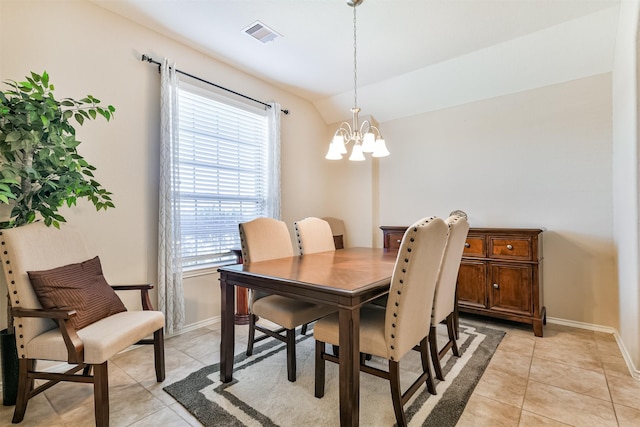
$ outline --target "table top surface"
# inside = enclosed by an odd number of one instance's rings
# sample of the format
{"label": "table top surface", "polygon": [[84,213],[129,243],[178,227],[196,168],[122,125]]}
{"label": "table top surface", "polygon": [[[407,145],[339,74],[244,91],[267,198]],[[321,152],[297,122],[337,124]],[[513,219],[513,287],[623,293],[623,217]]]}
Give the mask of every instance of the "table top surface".
{"label": "table top surface", "polygon": [[280,283],[298,287],[307,287],[328,292],[353,294],[384,285],[389,285],[397,255],[396,251],[389,251],[379,248],[348,248],[340,250],[316,253],[245,264],[234,265],[222,267],[219,271],[229,277],[275,281]]}

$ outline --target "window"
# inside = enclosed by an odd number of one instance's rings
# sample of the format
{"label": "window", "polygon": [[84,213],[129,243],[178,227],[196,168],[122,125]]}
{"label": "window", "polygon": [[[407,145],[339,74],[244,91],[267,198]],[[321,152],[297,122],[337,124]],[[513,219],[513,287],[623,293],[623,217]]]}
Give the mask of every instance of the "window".
{"label": "window", "polygon": [[196,87],[181,83],[178,96],[179,110],[179,158],[178,162],[181,241],[183,267],[189,269],[204,266],[210,266],[236,260],[230,249],[241,248],[237,224],[262,216],[269,216],[267,210],[269,166],[268,157],[268,119],[264,110],[232,101]]}

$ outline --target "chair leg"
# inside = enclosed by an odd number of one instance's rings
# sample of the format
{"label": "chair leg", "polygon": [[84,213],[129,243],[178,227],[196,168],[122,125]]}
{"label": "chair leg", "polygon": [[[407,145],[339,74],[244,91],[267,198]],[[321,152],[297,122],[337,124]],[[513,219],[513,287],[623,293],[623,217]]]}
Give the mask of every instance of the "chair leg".
{"label": "chair leg", "polygon": [[251,356],[253,352],[253,348],[255,337],[255,327],[256,317],[254,314],[250,314],[249,319],[250,319],[249,324],[249,332],[247,348],[246,353],[247,356]]}
{"label": "chair leg", "polygon": [[162,382],[165,378],[165,369],[164,346],[164,337],[163,328],[161,328],[154,332],[154,359],[157,382]]}
{"label": "chair leg", "polygon": [[301,333],[302,335],[306,335],[308,328],[308,323],[306,323],[302,325],[301,329]]}
{"label": "chair leg", "polygon": [[421,356],[421,360],[423,369],[423,372],[427,373],[427,377],[426,382],[428,392],[433,395],[437,395],[437,393],[433,379],[433,375],[431,371],[431,366],[429,362],[427,338],[425,337],[420,343],[419,347]]}
{"label": "chair leg", "polygon": [[93,365],[94,377],[94,402],[96,427],[109,427],[109,403],[108,380],[108,368],[106,360],[105,362],[101,364]]}
{"label": "chair leg", "polygon": [[445,379],[443,375],[438,352],[437,336],[437,332],[436,327],[432,325],[430,328],[429,339],[429,344],[431,357],[434,367],[435,374],[436,378],[442,381]]}
{"label": "chair leg", "polygon": [[456,314],[452,313],[447,317],[446,321],[449,339],[452,344],[452,351],[455,357],[460,357],[460,354],[457,342],[455,330],[455,315]]}
{"label": "chair leg", "polygon": [[458,293],[457,282],[456,285],[455,292],[454,315],[454,327],[456,340],[460,338],[459,333],[459,312],[458,297]]}
{"label": "chair leg", "polygon": [[295,339],[295,329],[287,329],[286,332],[287,359],[287,369],[288,379],[291,383],[296,381],[296,362]]}
{"label": "chair leg", "polygon": [[16,404],[12,421],[12,423],[19,423],[23,420],[26,410],[27,404],[29,399],[29,395],[33,387],[33,381],[28,378],[28,372],[34,369],[34,363],[33,359],[19,359],[19,366],[18,368],[19,372],[17,396]]}
{"label": "chair leg", "polygon": [[389,377],[392,399],[397,423],[398,427],[406,427],[407,423],[402,403],[402,393],[400,387],[400,380],[399,363],[396,361],[389,360]]}
{"label": "chair leg", "polygon": [[325,388],[325,362],[322,356],[325,348],[325,342],[316,341],[315,350],[315,398],[321,398],[324,396]]}

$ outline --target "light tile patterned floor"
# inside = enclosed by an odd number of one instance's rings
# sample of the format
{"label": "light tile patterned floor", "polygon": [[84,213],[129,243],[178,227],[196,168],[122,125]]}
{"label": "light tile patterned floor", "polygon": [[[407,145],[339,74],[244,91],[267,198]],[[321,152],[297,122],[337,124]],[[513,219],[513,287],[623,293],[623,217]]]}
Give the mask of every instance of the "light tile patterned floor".
{"label": "light tile patterned floor", "polygon": [[[590,426],[640,426],[640,382],[631,377],[612,335],[548,324],[544,329],[545,338],[536,338],[528,326],[474,317],[465,319],[479,325],[505,330],[507,333],[470,399],[458,426]],[[166,339],[166,361],[167,379],[161,385],[155,382],[152,346],[145,346],[119,354],[109,363],[111,426],[196,426],[200,425],[191,415],[162,390],[163,386],[179,380],[200,367],[219,361],[219,325],[214,325]],[[92,386],[61,383],[30,401],[22,427],[41,426],[94,426]],[[242,352],[246,345],[247,327],[236,327],[236,352]],[[0,426],[10,425],[13,407],[0,406]]]}

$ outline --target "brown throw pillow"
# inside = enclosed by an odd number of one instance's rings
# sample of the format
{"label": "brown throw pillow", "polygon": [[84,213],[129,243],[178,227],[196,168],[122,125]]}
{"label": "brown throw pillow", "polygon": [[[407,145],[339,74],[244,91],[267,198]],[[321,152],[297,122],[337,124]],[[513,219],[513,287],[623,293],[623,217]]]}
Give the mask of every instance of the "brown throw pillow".
{"label": "brown throw pillow", "polygon": [[49,270],[27,272],[35,292],[43,308],[67,308],[76,310],[77,315],[70,320],[75,329],[80,329],[103,318],[127,310],[111,286],[107,283],[103,274],[99,257],[79,263],[67,265]]}

